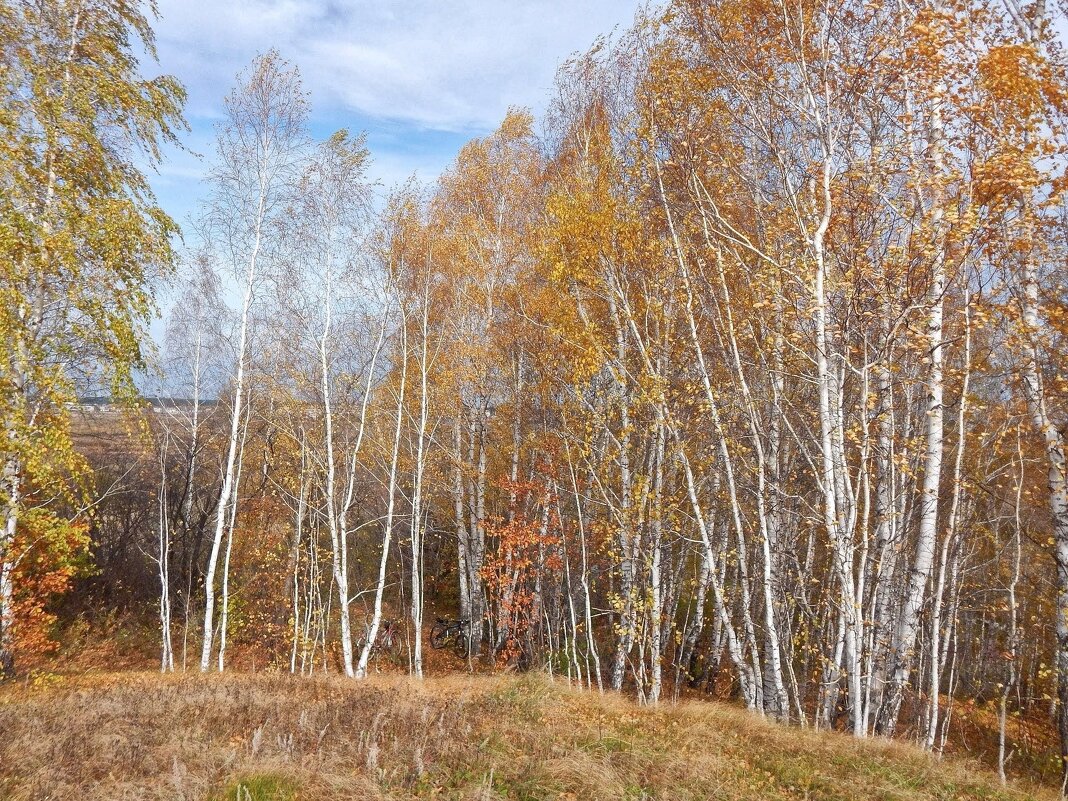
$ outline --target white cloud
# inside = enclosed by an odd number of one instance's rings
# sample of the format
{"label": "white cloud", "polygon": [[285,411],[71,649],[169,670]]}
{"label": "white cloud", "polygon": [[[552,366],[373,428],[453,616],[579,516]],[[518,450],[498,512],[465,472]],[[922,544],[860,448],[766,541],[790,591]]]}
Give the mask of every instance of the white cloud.
{"label": "white cloud", "polygon": [[216,113],[220,101],[237,71],[257,53],[273,46],[300,67],[317,107],[353,111],[370,118],[388,119],[440,130],[483,131],[492,128],[510,105],[541,106],[547,97],[556,67],[569,53],[587,48],[597,35],[630,22],[639,3],[633,0],[487,0],[463,2],[459,0],[215,0],[161,0],[157,31],[162,68],[181,77],[190,88],[190,115],[207,118]]}

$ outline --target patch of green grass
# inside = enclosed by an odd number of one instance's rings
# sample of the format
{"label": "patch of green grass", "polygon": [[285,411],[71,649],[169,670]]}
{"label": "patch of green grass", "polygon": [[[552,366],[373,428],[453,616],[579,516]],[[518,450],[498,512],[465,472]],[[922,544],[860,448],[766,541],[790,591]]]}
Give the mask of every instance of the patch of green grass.
{"label": "patch of green grass", "polygon": [[296,782],[289,778],[279,774],[264,774],[255,776],[244,777],[233,782],[223,791],[212,796],[210,801],[297,801],[299,788]]}
{"label": "patch of green grass", "polygon": [[536,723],[541,713],[543,704],[552,692],[549,686],[538,676],[529,674],[518,677],[495,691],[488,694],[489,701],[500,708],[501,712],[510,715],[513,720],[522,720]]}

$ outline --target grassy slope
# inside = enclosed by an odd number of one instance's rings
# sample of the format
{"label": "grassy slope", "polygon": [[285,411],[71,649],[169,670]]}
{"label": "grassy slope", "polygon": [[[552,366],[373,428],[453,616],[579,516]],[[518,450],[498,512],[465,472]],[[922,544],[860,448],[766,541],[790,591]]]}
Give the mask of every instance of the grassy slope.
{"label": "grassy slope", "polygon": [[48,687],[8,686],[0,690],[0,797],[15,799],[261,799],[467,798],[474,799],[646,799],[995,799],[1054,798],[1051,792],[1018,786],[1003,792],[992,774],[964,761],[935,761],[909,746],[884,742],[859,742],[845,735],[815,733],[774,725],[723,704],[687,703],[650,711],[621,698],[576,692],[540,678],[447,677],[419,684],[406,679],[380,677],[359,684],[338,679],[301,679],[275,674],[174,677],[137,673],[68,678]]}

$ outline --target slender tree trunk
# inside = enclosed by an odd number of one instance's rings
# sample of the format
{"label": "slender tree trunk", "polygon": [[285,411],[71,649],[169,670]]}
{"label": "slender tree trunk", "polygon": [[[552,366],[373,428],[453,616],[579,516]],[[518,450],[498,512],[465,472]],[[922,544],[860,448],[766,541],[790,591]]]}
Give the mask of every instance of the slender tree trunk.
{"label": "slender tree trunk", "polygon": [[7,489],[7,498],[3,534],[0,544],[0,680],[13,675],[15,666],[15,651],[14,632],[15,620],[13,607],[14,597],[14,558],[12,550],[17,530],[17,524],[21,501],[21,466],[17,457],[9,456],[5,462],[3,479]]}
{"label": "slender tree trunk", "polygon": [[1058,730],[1060,734],[1063,781],[1068,784],[1068,468],[1064,435],[1055,425],[1047,410],[1046,391],[1039,361],[1038,341],[1040,336],[1039,289],[1035,266],[1027,259],[1022,267],[1018,295],[1020,307],[1023,345],[1022,388],[1033,427],[1041,438],[1045,453],[1057,581],[1055,662],[1058,676]]}
{"label": "slender tree trunk", "polygon": [[300,627],[300,588],[299,584],[300,568],[300,551],[303,540],[304,519],[306,512],[308,482],[307,477],[307,442],[302,429],[301,434],[300,453],[299,484],[293,542],[290,553],[290,567],[288,574],[290,583],[291,611],[293,623],[292,645],[290,663],[290,673],[296,673],[297,655],[301,640]]}
{"label": "slender tree trunk", "polygon": [[[912,670],[915,644],[920,625],[920,615],[933,568],[938,530],[938,517],[944,443],[943,370],[944,350],[943,319],[944,297],[947,287],[941,192],[936,192],[930,213],[935,249],[928,292],[927,349],[928,368],[926,415],[926,448],[919,514],[919,531],[904,604],[900,615],[892,649],[889,681],[877,724],[877,731],[887,736],[893,736],[907,683]],[[930,137],[931,169],[933,181],[941,181],[944,169],[941,152],[943,139],[940,100],[936,99],[931,110]]]}
{"label": "slender tree trunk", "polygon": [[469,575],[468,533],[464,515],[464,494],[461,413],[462,404],[458,406],[453,425],[453,447],[454,457],[452,484],[452,492],[454,523],[457,540],[457,566],[459,587],[460,617],[465,620],[472,620],[472,596]]}
{"label": "slender tree trunk", "polygon": [[244,450],[249,422],[247,414],[242,427],[241,441],[235,478],[235,491],[233,500],[230,507],[227,528],[227,536],[223,570],[222,589],[222,607],[220,617],[220,624],[218,660],[217,664],[219,672],[223,672],[225,664],[225,654],[228,634],[229,590],[230,565],[234,533],[238,509],[237,497],[240,490]]}
{"label": "slender tree trunk", "polygon": [[1005,652],[1006,662],[1006,677],[1002,687],[999,701],[998,774],[1003,785],[1007,783],[1006,768],[1006,730],[1008,711],[1008,700],[1016,686],[1018,679],[1018,662],[1019,650],[1017,597],[1016,592],[1021,570],[1021,510],[1023,489],[1026,473],[1026,464],[1024,460],[1020,434],[1017,430],[1017,456],[1019,460],[1019,472],[1017,480],[1013,534],[1013,562],[1012,573],[1007,590],[1007,602],[1009,618],[1009,629]]}
{"label": "slender tree trunk", "polygon": [[576,520],[579,533],[582,558],[582,567],[581,582],[583,587],[584,601],[584,624],[588,657],[592,657],[594,665],[592,670],[595,675],[599,692],[603,693],[603,683],[601,663],[594,638],[591,590],[589,580],[589,568],[585,518],[573,459],[569,443],[565,441],[572,492],[575,498],[576,514]]}
{"label": "slender tree trunk", "polygon": [[345,513],[347,509],[347,499],[340,501],[343,508],[339,510],[337,479],[337,459],[334,429],[330,352],[333,315],[332,276],[332,264],[328,261],[326,266],[323,328],[318,343],[320,380],[323,408],[326,479],[325,495],[328,527],[331,543],[332,573],[338,596],[338,604],[343,666],[344,675],[350,677],[354,676],[353,657],[353,646],[349,600],[347,555],[348,535],[345,524]]}
{"label": "slender tree trunk", "polygon": [[429,274],[424,284],[421,312],[419,421],[416,436],[415,471],[412,502],[411,543],[412,552],[411,571],[411,618],[413,626],[413,672],[420,679],[423,675],[422,633],[423,621],[423,530],[425,514],[423,508],[423,489],[429,396],[428,387],[429,366],[428,362],[429,354],[428,342],[429,332]]}
{"label": "slender tree trunk", "polygon": [[929,750],[934,747],[937,736],[940,708],[941,679],[946,654],[943,642],[943,611],[947,565],[957,532],[961,498],[963,461],[967,436],[966,424],[971,373],[972,352],[971,297],[966,290],[964,303],[965,325],[964,350],[964,370],[957,419],[958,438],[953,471],[953,488],[933,596],[933,607],[931,617],[931,636],[930,707],[924,745]]}
{"label": "slender tree trunk", "polygon": [[240,426],[243,415],[245,383],[245,367],[251,306],[253,301],[257,263],[261,245],[261,233],[266,198],[260,194],[254,243],[248,266],[240,321],[236,376],[234,380],[233,406],[231,410],[231,423],[223,481],[217,503],[215,529],[205,577],[205,601],[202,648],[200,668],[201,672],[207,672],[210,667],[214,632],[215,576],[218,560],[227,523],[227,515],[235,490],[235,465],[240,444]]}
{"label": "slender tree trunk", "polygon": [[666,431],[662,403],[658,409],[654,448],[653,491],[651,518],[651,541],[652,556],[650,568],[650,585],[651,599],[649,613],[650,641],[650,686],[647,701],[652,704],[658,704],[662,689],[662,665],[664,644],[662,640],[662,620],[664,613],[664,597],[662,567],[664,546],[663,537],[663,486],[664,482],[663,471]]}
{"label": "slender tree trunk", "polygon": [[166,468],[169,449],[169,435],[165,433],[160,454],[161,481],[158,496],[158,530],[159,535],[157,561],[160,583],[159,609],[161,630],[161,672],[173,672],[174,666],[171,626],[171,613],[169,565],[170,561],[170,529],[167,505],[167,473]]}
{"label": "slender tree trunk", "polygon": [[388,484],[387,510],[384,525],[383,543],[374,603],[372,620],[359,659],[355,672],[355,678],[365,678],[372,648],[375,644],[382,617],[382,608],[386,579],[389,553],[395,520],[395,512],[402,425],[403,421],[408,360],[407,353],[406,320],[401,320],[402,341],[402,365],[400,383],[397,393],[396,422],[393,437],[393,445]]}
{"label": "slender tree trunk", "polygon": [[867,734],[864,722],[861,641],[854,573],[854,545],[848,523],[851,513],[845,508],[846,496],[842,491],[843,481],[841,474],[845,464],[842,452],[843,443],[836,435],[840,395],[836,390],[837,381],[830,367],[831,340],[827,320],[828,316],[825,284],[827,274],[824,240],[832,216],[830,147],[825,145],[819,190],[813,180],[813,192],[822,194],[823,213],[810,241],[815,263],[813,290],[814,312],[816,327],[816,354],[820,431],[820,447],[822,459],[821,481],[824,521],[832,547],[839,592],[839,612],[842,624],[840,644],[852,716],[852,727],[854,735],[862,737]]}
{"label": "slender tree trunk", "polygon": [[625,372],[626,344],[619,313],[614,300],[610,298],[610,308],[615,331],[616,363],[612,369],[616,383],[620,413],[619,458],[620,488],[620,514],[617,522],[620,560],[619,615],[615,652],[611,668],[611,688],[618,692],[623,688],[627,658],[635,638],[634,589],[636,575],[635,554],[638,534],[633,528],[631,509],[633,494],[633,485],[630,461],[631,433],[630,406],[631,401]]}

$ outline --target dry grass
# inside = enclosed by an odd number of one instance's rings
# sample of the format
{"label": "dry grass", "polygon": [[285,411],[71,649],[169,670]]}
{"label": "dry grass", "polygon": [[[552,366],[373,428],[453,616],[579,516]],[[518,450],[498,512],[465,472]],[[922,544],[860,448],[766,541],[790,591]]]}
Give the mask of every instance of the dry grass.
{"label": "dry grass", "polygon": [[66,678],[48,686],[11,685],[0,690],[0,797],[14,799],[162,799],[251,801],[437,798],[464,799],[816,799],[991,799],[1054,798],[1051,792],[1019,786],[1002,791],[992,774],[964,761],[937,762],[908,746],[883,741],[862,743],[843,735],[811,733],[766,722],[724,705],[697,702],[645,710],[622,698],[575,692],[538,677],[446,677],[419,682],[384,675],[361,683],[329,678],[309,680],[274,674],[171,677],[134,673]]}

